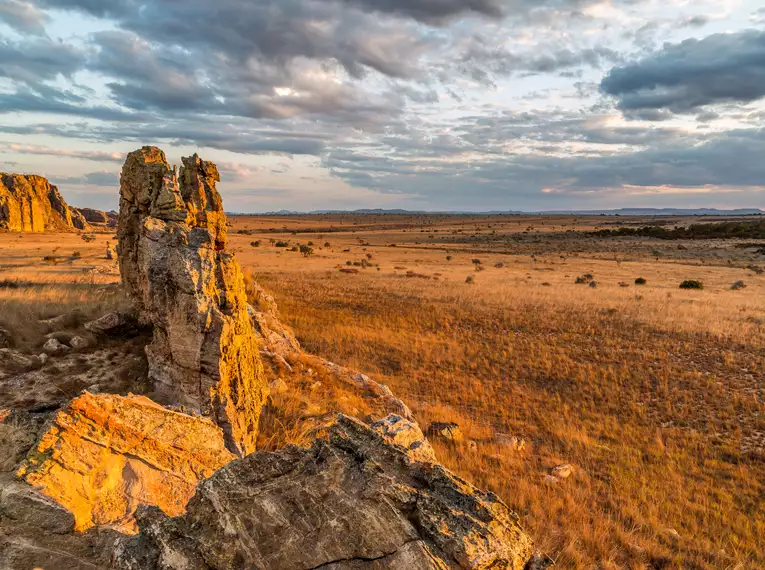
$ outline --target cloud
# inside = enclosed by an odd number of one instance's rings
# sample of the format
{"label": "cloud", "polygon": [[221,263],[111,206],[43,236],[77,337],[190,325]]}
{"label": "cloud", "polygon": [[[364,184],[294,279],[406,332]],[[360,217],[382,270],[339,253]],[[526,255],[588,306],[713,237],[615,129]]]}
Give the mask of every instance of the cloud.
{"label": "cloud", "polygon": [[[576,113],[541,112],[537,113],[498,113],[470,117],[448,127],[453,137],[432,153],[425,144],[400,145],[394,139],[362,146],[331,148],[324,160],[325,166],[348,184],[367,187],[382,193],[417,193],[423,203],[446,203],[463,209],[531,209],[559,203],[563,200],[587,201],[660,194],[664,196],[691,193],[714,195],[710,188],[728,188],[748,196],[764,192],[765,166],[757,157],[765,153],[765,129],[743,129],[707,134],[670,127],[649,127],[614,125],[614,116],[581,116]],[[401,139],[411,142],[411,135]]]}
{"label": "cloud", "polygon": [[36,38],[12,41],[0,37],[0,78],[5,78],[26,84],[37,85],[40,81],[51,80],[59,76],[70,77],[77,71],[83,68],[85,61],[85,54],[80,50],[70,45],[44,38]]}
{"label": "cloud", "polygon": [[0,147],[6,151],[19,154],[62,157],[82,159],[86,160],[122,163],[126,156],[120,152],[73,150],[69,150],[37,145],[26,145],[14,143],[0,143]]}
{"label": "cloud", "polygon": [[45,25],[50,19],[45,13],[40,10],[31,2],[19,0],[0,0],[0,21],[20,31],[35,35],[41,36],[45,34]]}
{"label": "cloud", "polygon": [[112,171],[98,171],[76,176],[69,176],[51,175],[48,177],[50,181],[60,187],[66,192],[68,186],[81,186],[104,187],[119,188],[119,173]]}
{"label": "cloud", "polygon": [[639,114],[643,118],[649,118],[652,112],[657,119],[665,118],[669,114],[695,113],[705,106],[723,103],[749,103],[765,97],[765,32],[750,30],[737,33],[712,35],[700,40],[690,39],[677,44],[669,45],[637,62],[612,69],[601,83],[601,91],[616,98],[619,109],[627,115]]}

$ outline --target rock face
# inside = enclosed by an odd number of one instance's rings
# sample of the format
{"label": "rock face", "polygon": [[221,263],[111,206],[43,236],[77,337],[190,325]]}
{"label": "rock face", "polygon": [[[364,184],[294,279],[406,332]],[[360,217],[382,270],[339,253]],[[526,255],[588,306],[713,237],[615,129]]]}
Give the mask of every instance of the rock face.
{"label": "rock face", "polygon": [[23,232],[63,231],[78,229],[90,229],[85,219],[79,212],[69,207],[55,186],[50,184],[48,180],[39,176],[0,173],[0,229]]}
{"label": "rock face", "polygon": [[187,502],[193,496],[197,483],[234,459],[234,455],[225,449],[221,430],[210,421],[171,411],[142,396],[93,395],[86,392],[57,413],[45,432],[29,453],[17,474],[73,515],[75,528],[81,532],[95,525],[105,526],[124,532],[134,532],[134,512],[138,505],[155,505],[171,516],[183,513]]}
{"label": "rock face", "polygon": [[310,449],[290,447],[275,453],[258,453],[231,463],[200,485],[184,516],[171,519],[155,508],[140,508],[137,515],[141,535],[118,543],[113,562],[122,570],[176,570],[198,568],[213,570],[256,568],[267,570],[351,569],[428,570],[465,569],[522,570],[533,557],[532,542],[519,525],[517,517],[493,494],[482,492],[437,465],[413,461],[403,448],[386,441],[385,437],[357,421],[342,416],[330,430],[329,441],[317,440]]}
{"label": "rock face", "polygon": [[92,224],[106,225],[109,226],[112,222],[116,223],[116,214],[112,212],[106,212],[99,210],[88,208],[74,208],[74,211],[81,215],[83,219]]}
{"label": "rock face", "polygon": [[154,340],[148,347],[149,375],[160,401],[191,408],[211,417],[223,429],[228,448],[241,455],[254,451],[260,410],[267,395],[267,383],[248,310],[242,273],[234,257],[226,251],[226,218],[216,186],[219,176],[216,166],[197,157],[184,158],[180,174],[170,168],[162,151],[154,147],[145,147],[128,155],[121,177],[120,210],[118,223],[119,261],[123,284],[136,305],[142,322],[153,324]]}

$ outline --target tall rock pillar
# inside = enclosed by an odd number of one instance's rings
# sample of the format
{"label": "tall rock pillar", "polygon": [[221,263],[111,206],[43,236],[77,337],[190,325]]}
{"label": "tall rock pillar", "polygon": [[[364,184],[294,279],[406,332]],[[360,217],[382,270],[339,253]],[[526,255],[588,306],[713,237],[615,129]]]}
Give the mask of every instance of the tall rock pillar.
{"label": "tall rock pillar", "polygon": [[123,283],[134,302],[143,322],[153,326],[153,342],[146,348],[149,364],[149,375],[161,403],[184,405],[212,418],[223,429],[228,449],[245,456],[255,450],[259,415],[267,393],[267,384],[247,306],[243,277],[238,262],[226,249],[226,218],[216,184],[220,179],[216,166],[195,156],[184,159],[180,174],[169,166],[163,152],[155,147],[145,147],[129,154],[122,170],[118,227],[120,269]]}

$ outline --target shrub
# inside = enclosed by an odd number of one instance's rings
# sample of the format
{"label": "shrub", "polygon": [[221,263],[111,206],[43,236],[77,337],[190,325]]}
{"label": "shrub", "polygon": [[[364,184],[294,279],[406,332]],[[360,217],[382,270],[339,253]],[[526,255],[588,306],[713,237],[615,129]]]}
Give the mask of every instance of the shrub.
{"label": "shrub", "polygon": [[474,279],[473,276],[468,276],[466,279],[465,283],[471,284],[474,283]]}
{"label": "shrub", "polygon": [[583,275],[576,278],[575,283],[578,284],[587,284],[593,281],[594,277],[593,275],[588,273]]}
{"label": "shrub", "polygon": [[635,280],[635,284],[638,285],[645,285],[647,284],[647,280],[645,278],[641,277],[640,277],[636,279]]}
{"label": "shrub", "polygon": [[697,280],[686,280],[681,283],[679,287],[682,289],[691,290],[701,290],[705,288],[702,282]]}
{"label": "shrub", "polygon": [[257,240],[259,241],[254,241],[249,244],[253,247],[260,247],[261,243],[261,241]]}
{"label": "shrub", "polygon": [[446,255],[446,260],[449,261],[451,261],[453,258],[453,256],[449,255],[447,257]]}
{"label": "shrub", "polygon": [[326,248],[332,247],[331,246],[330,242],[325,242],[324,245],[325,249]]}
{"label": "shrub", "polygon": [[479,259],[472,259],[472,263],[477,266],[482,264],[482,261]]}
{"label": "shrub", "polygon": [[[307,257],[313,254],[313,248],[308,245],[301,245],[299,249],[300,253]],[[308,242],[311,243],[313,242]]]}
{"label": "shrub", "polygon": [[276,247],[281,248],[285,248],[289,246],[289,242],[287,241],[277,241],[275,244]]}
{"label": "shrub", "polygon": [[81,257],[81,252],[77,251],[76,251],[72,253],[71,258],[74,259],[80,259]]}

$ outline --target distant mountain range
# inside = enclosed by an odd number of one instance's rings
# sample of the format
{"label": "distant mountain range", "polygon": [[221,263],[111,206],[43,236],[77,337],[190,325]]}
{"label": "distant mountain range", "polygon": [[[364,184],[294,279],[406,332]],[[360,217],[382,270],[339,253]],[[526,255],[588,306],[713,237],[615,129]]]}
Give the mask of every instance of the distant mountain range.
{"label": "distant mountain range", "polygon": [[711,208],[683,209],[677,208],[622,208],[607,210],[561,210],[539,211],[486,211],[480,212],[456,211],[435,211],[392,209],[324,210],[316,210],[304,212],[285,210],[249,214],[243,213],[229,213],[233,216],[257,215],[262,216],[282,216],[305,215],[338,214],[379,215],[490,215],[607,215],[630,216],[706,216],[753,215],[764,215],[765,211],[757,208],[744,208],[727,210]]}

